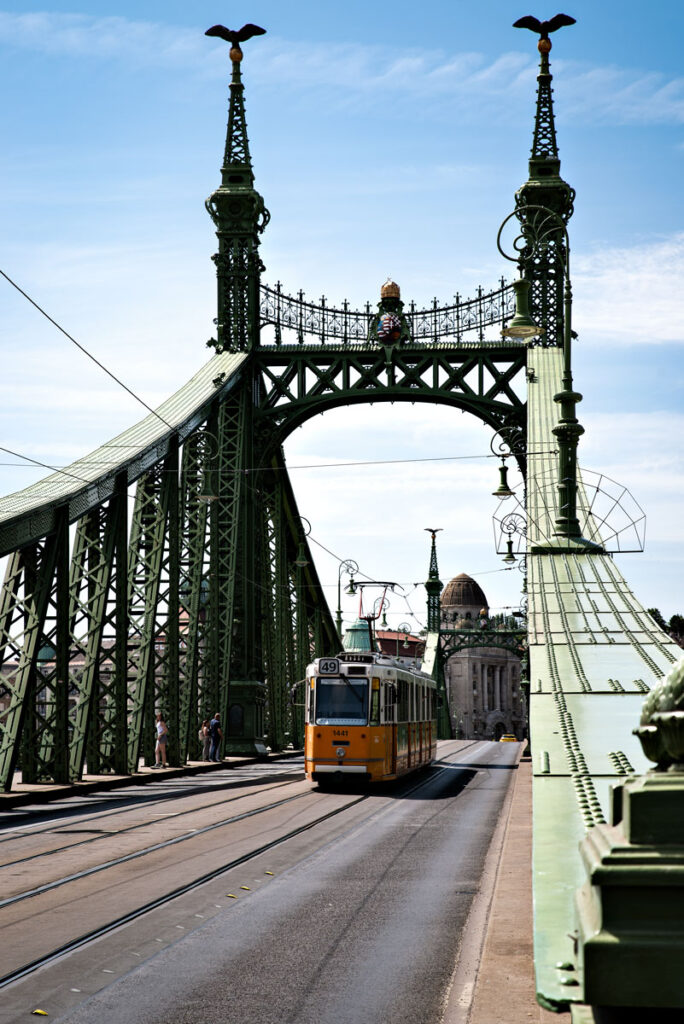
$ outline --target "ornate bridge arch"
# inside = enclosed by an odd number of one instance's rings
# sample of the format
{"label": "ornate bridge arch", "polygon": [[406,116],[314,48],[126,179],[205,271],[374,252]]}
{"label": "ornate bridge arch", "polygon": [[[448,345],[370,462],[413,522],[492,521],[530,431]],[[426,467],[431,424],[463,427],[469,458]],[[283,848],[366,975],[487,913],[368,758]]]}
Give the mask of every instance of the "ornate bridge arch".
{"label": "ornate bridge arch", "polygon": [[[483,340],[486,327],[501,328],[512,312],[512,289],[504,286],[452,307],[397,312],[397,300],[380,302],[378,313],[332,309],[326,306],[312,307],[300,298],[284,297],[278,292],[279,304],[270,303],[271,289],[262,289],[267,316],[261,328],[273,326],[278,345],[258,345],[251,354],[260,380],[257,426],[263,437],[279,446],[296,427],[315,415],[340,406],[372,402],[416,402],[439,403],[470,412],[498,432],[504,429],[523,438],[526,426],[525,377],[527,346],[515,341]],[[396,316],[404,330],[395,342],[379,338],[373,328],[382,315]],[[296,333],[300,343],[282,345],[282,337],[288,330]],[[317,342],[304,342],[305,334],[316,334]],[[346,340],[363,335],[363,342]],[[422,338],[411,333],[423,329]],[[474,332],[478,340],[469,340]]]}

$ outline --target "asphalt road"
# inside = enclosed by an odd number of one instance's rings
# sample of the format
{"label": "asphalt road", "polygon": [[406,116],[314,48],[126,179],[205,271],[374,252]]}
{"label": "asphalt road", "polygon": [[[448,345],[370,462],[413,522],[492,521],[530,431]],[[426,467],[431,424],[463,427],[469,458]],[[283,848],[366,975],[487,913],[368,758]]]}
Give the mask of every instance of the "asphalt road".
{"label": "asphalt road", "polygon": [[[32,1003],[49,1011],[51,1020],[78,1024],[322,1024],[438,1024],[442,1015],[468,912],[480,884],[483,863],[511,777],[518,749],[514,744],[454,743],[451,759],[392,791],[383,791],[337,816],[332,822],[266,854],[220,880],[221,903],[215,886],[208,898],[216,900],[213,916],[192,926],[173,924],[170,910],[120,930],[116,940],[106,939],[112,967],[102,968],[102,950],[69,957],[47,977],[33,979]],[[42,1005],[62,983],[77,1003],[60,1016]],[[106,988],[88,975],[103,970],[115,976]],[[149,955],[150,941],[159,943],[157,955]],[[202,896],[183,897],[201,907]]]}

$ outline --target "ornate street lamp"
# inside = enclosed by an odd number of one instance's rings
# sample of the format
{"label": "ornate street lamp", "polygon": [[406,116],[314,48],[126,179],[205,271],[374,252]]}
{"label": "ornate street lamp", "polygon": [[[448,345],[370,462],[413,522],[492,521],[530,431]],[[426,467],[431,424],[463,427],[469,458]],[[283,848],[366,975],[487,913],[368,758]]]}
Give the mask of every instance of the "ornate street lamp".
{"label": "ornate street lamp", "polygon": [[341,596],[341,579],[343,574],[349,575],[350,579],[349,586],[345,588],[345,592],[353,595],[356,591],[356,585],[354,579],[354,574],[359,572],[359,565],[352,559],[346,559],[340,562],[338,569],[337,600],[336,625],[338,636],[342,639],[342,623]]}

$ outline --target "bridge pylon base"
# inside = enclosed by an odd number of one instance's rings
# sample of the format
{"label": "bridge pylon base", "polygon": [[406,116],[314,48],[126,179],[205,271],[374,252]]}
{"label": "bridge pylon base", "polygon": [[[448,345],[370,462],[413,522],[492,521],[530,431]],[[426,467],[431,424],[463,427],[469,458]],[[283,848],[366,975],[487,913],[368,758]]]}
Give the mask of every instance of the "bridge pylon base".
{"label": "bridge pylon base", "polygon": [[266,684],[260,681],[254,680],[231,680],[230,684],[227,723],[228,728],[224,740],[224,753],[228,756],[244,755],[249,756],[267,756],[268,750],[264,742],[265,724]]}
{"label": "bridge pylon base", "polygon": [[583,1002],[595,1007],[632,1007],[672,1009],[684,1007],[684,931],[684,827],[684,774],[654,772],[631,779],[617,790],[613,825],[600,824],[590,830],[580,847],[588,878],[576,895],[581,956],[580,974],[583,985]]}

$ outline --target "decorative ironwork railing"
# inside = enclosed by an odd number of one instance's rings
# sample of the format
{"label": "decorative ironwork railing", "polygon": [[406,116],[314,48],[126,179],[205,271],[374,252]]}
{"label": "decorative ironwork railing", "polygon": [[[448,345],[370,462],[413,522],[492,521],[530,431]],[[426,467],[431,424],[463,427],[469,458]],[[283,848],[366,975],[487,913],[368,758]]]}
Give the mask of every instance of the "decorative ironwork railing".
{"label": "decorative ironwork railing", "polygon": [[[260,307],[261,327],[273,327],[273,337],[262,336],[262,343],[279,345],[290,342],[290,337],[296,344],[304,344],[307,336],[315,336],[319,344],[362,344],[368,341],[371,318],[378,312],[368,301],[362,309],[351,309],[346,299],[341,308],[329,307],[324,296],[316,303],[305,300],[303,291],[299,291],[295,296],[284,294],[279,281],[274,288],[262,284],[260,291]],[[514,295],[512,286],[502,278],[499,287],[489,292],[478,289],[475,298],[463,299],[457,294],[453,303],[440,307],[436,298],[430,307],[417,309],[415,303],[408,303],[403,309],[414,342],[448,340],[460,342],[464,335],[473,334],[472,342],[485,342],[485,329],[491,327],[503,327],[514,311]]]}

